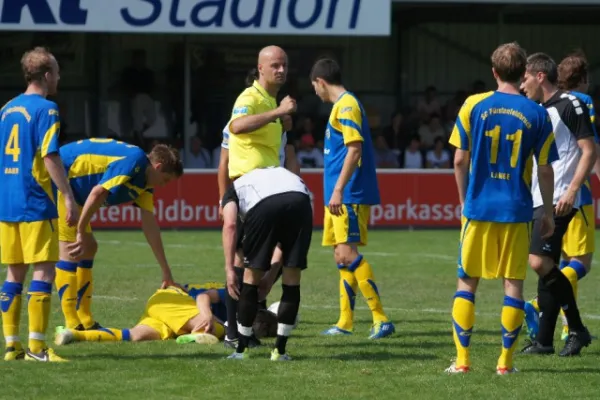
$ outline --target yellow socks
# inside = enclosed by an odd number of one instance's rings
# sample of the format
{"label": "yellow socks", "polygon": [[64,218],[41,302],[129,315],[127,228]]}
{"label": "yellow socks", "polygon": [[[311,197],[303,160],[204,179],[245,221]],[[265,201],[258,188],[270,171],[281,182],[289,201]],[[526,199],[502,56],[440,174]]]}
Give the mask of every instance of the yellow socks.
{"label": "yellow socks", "polygon": [[7,348],[9,347],[13,347],[17,349],[21,349],[19,334],[21,307],[21,298],[23,287],[21,283],[5,281],[0,292],[0,306],[2,313],[2,320],[3,332]]}
{"label": "yellow socks", "polygon": [[111,328],[100,328],[102,329],[85,331],[71,330],[73,336],[76,341],[89,341],[93,342],[106,341],[130,341],[130,333],[129,329],[123,329],[123,330]]}
{"label": "yellow socks", "polygon": [[384,312],[383,308],[375,281],[373,271],[369,263],[364,259],[362,255],[359,255],[357,259],[348,267],[348,270],[354,271],[354,275],[361,292],[365,298],[373,316],[373,324],[384,322],[390,321]]}
{"label": "yellow socks", "polygon": [[47,328],[49,319],[52,284],[47,282],[34,280],[30,282],[29,290],[28,294],[29,298],[28,303],[29,325],[29,348],[31,352],[38,353],[46,349],[45,335]]}
{"label": "yellow socks", "polygon": [[587,273],[584,265],[578,261],[572,259],[567,265],[563,265],[564,261],[561,264],[561,271],[567,278],[571,284],[575,297],[577,297],[578,281],[584,278]]}
{"label": "yellow socks", "polygon": [[350,272],[345,266],[342,265],[338,267],[340,272],[340,316],[336,326],[341,329],[347,331],[352,331],[356,292],[358,288],[358,283],[355,277],[354,273]]}
{"label": "yellow socks", "polygon": [[471,365],[470,356],[470,343],[475,317],[475,307],[474,303],[475,299],[475,294],[465,291],[457,291],[454,297],[454,301],[452,313],[453,323],[453,335],[457,353],[456,366],[461,367],[465,366],[468,367]]}
{"label": "yellow socks", "polygon": [[77,307],[78,298],[77,293],[77,263],[64,261],[59,261],[56,266],[56,275],[55,282],[60,301],[62,311],[65,318],[65,327],[69,329],[74,329],[81,323],[78,316]]}
{"label": "yellow socks", "polygon": [[91,312],[91,307],[93,287],[93,273],[92,275],[93,260],[84,260],[79,263],[77,270],[77,301],[78,303],[77,310],[78,317],[86,330],[94,326],[95,322]]}
{"label": "yellow socks", "polygon": [[524,319],[524,309],[525,301],[507,296],[505,296],[501,315],[502,337],[502,350],[497,367],[500,368],[513,369],[513,354],[518,342],[519,335]]}

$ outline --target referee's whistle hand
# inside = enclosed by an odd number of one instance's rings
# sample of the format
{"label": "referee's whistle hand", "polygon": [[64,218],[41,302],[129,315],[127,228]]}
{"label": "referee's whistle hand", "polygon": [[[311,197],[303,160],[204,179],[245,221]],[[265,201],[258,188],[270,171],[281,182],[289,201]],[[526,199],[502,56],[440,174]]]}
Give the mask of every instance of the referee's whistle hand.
{"label": "referee's whistle hand", "polygon": [[297,107],[296,102],[294,99],[289,96],[286,96],[280,103],[279,107],[278,108],[280,112],[284,115],[288,115],[293,113],[295,112]]}

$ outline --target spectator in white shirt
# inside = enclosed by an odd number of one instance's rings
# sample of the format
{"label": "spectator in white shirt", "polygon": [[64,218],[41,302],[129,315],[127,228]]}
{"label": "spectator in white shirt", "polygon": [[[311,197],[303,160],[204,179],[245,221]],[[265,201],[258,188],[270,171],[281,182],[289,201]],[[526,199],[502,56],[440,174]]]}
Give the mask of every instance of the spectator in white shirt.
{"label": "spectator in white shirt", "polygon": [[197,136],[193,136],[190,140],[190,144],[189,148],[185,151],[184,162],[185,167],[188,168],[203,169],[212,168],[212,160],[211,153],[205,148],[203,146],[202,140]]}
{"label": "spectator in white shirt", "polygon": [[443,168],[445,169],[450,168],[450,153],[444,147],[444,139],[441,137],[436,137],[434,145],[434,149],[427,152],[426,158],[427,168]]}
{"label": "spectator in white shirt", "polygon": [[321,150],[315,147],[315,142],[312,134],[306,133],[301,137],[300,145],[300,149],[297,154],[297,158],[301,168],[322,168],[324,164],[324,160],[323,155]]}
{"label": "spectator in white shirt", "polygon": [[411,139],[410,143],[407,147],[404,152],[403,157],[402,167],[408,169],[420,169],[424,167],[424,161],[423,154],[421,151],[421,143],[419,137],[416,136]]}

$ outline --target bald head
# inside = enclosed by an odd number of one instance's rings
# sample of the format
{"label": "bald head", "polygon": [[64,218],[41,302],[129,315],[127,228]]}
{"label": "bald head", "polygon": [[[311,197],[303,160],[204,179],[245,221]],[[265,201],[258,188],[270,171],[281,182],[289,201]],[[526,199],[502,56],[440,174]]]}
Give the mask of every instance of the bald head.
{"label": "bald head", "polygon": [[270,86],[282,86],[286,81],[288,68],[287,63],[287,55],[283,49],[277,46],[268,46],[259,51],[258,62],[259,79],[263,81],[263,84]]}

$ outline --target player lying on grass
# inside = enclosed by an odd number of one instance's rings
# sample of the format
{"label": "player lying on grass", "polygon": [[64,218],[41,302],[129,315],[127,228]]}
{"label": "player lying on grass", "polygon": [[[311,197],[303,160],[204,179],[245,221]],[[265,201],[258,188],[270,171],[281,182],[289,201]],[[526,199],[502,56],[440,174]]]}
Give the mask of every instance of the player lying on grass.
{"label": "player lying on grass", "polygon": [[162,270],[162,287],[175,286],[165,254],[159,226],[154,215],[153,188],[163,186],[182,175],[183,167],[177,150],[165,145],[156,145],[148,155],[138,147],[110,139],[90,139],[67,144],[60,149],[60,155],[65,167],[76,202],[81,208],[81,214],[77,226],[68,226],[65,221],[66,210],[63,196],[59,193],[57,202],[59,218],[58,228],[60,251],[60,260],[56,266],[56,284],[67,328],[80,329],[95,329],[101,326],[93,319],[91,311],[91,300],[93,287],[92,272],[93,261],[97,250],[97,243],[93,236],[90,224],[93,215],[100,207],[122,204],[130,202],[141,209],[142,230]]}
{"label": "player lying on grass", "polygon": [[[164,340],[176,338],[178,343],[185,343],[214,344],[223,339],[225,334],[223,322],[226,317],[225,295],[226,291],[225,285],[217,283],[206,283],[194,285],[185,285],[183,289],[172,287],[157,290],[149,299],[146,305],[145,311],[138,324],[129,329],[103,328],[82,331],[63,327],[57,327],[55,341],[56,345],[65,345],[73,342],[82,341],[94,342],[101,341],[129,341],[136,342],[141,341]],[[274,336],[276,332],[276,317],[272,312],[258,314],[254,328],[260,336]]]}

